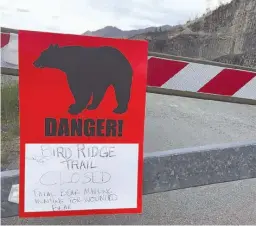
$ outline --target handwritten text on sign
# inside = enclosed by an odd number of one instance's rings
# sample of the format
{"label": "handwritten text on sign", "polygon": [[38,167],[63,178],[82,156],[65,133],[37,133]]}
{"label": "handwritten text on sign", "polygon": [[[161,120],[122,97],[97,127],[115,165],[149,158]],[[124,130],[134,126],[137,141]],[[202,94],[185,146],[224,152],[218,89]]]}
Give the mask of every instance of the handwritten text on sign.
{"label": "handwritten text on sign", "polygon": [[26,144],[26,150],[25,191],[26,198],[25,203],[25,211],[29,212],[46,211],[79,210],[102,209],[129,208],[137,208],[137,182],[138,160],[138,144]]}

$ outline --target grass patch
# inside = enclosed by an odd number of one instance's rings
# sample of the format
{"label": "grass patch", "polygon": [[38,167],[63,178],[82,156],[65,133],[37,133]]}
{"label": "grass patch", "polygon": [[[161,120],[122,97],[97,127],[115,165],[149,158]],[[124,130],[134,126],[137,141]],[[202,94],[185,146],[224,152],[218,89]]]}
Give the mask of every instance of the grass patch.
{"label": "grass patch", "polygon": [[18,83],[11,83],[13,84],[3,85],[3,87],[1,89],[1,117],[2,121],[7,122],[13,119],[18,119],[19,113],[19,101],[18,97],[19,93],[18,87]]}
{"label": "grass patch", "polygon": [[16,143],[17,138],[19,135],[19,96],[18,83],[13,83],[9,84],[2,84],[1,91],[1,146],[1,160],[2,164],[6,163],[8,156],[15,148],[12,143],[15,141]]}

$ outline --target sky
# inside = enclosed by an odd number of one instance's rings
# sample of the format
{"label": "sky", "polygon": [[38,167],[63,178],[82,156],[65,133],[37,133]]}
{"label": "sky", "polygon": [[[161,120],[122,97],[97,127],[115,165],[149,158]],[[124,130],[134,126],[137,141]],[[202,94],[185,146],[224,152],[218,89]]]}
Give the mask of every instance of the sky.
{"label": "sky", "polygon": [[230,2],[230,0],[145,0],[0,0],[0,26],[18,29],[22,29],[63,33],[81,34],[88,30],[93,31],[108,26],[115,26],[123,30],[137,29],[151,26],[172,25],[182,24],[189,19],[194,18],[201,15],[205,12],[207,7],[213,9],[222,1],[223,3]]}

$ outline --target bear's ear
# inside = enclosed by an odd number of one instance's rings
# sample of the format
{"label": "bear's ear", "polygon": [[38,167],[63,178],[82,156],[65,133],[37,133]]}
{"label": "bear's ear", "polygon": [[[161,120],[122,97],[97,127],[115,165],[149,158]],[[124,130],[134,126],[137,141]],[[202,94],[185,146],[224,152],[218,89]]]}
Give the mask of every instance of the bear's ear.
{"label": "bear's ear", "polygon": [[53,45],[51,43],[48,48],[48,50],[49,50],[53,49]]}
{"label": "bear's ear", "polygon": [[49,49],[54,49],[59,48],[58,44],[53,44],[55,45],[51,44],[50,43]]}
{"label": "bear's ear", "polygon": [[59,48],[59,46],[60,45],[57,44],[53,45],[53,48]]}

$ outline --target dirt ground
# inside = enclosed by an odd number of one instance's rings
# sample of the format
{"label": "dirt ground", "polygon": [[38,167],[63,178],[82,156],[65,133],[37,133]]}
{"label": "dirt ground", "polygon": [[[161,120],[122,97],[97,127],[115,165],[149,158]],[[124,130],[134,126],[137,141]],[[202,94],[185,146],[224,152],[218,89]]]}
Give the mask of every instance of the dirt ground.
{"label": "dirt ground", "polygon": [[1,171],[6,170],[18,169],[19,167],[19,137],[12,137],[11,139],[5,140],[2,139],[1,144]]}

